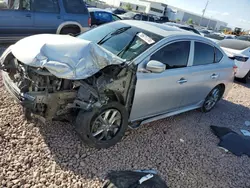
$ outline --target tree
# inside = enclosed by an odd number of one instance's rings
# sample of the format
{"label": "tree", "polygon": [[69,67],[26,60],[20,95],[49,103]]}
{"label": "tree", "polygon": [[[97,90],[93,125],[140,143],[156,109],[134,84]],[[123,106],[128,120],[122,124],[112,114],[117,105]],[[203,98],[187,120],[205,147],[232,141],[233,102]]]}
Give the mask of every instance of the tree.
{"label": "tree", "polygon": [[178,19],[175,20],[178,22],[182,21],[178,18]]}
{"label": "tree", "polygon": [[125,9],[129,10],[130,12],[132,10],[132,6],[128,3],[127,5],[126,3]]}
{"label": "tree", "polygon": [[191,25],[192,23],[193,25],[193,21],[192,18],[189,18],[187,22],[187,23]]}

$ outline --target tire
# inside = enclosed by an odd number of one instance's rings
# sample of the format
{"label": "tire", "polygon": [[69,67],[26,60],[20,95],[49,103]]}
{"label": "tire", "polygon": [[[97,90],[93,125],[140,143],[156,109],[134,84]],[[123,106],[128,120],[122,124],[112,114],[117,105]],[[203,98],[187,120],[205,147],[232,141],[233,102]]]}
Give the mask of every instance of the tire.
{"label": "tire", "polygon": [[[220,100],[223,95],[224,91],[222,87],[220,86],[216,86],[207,96],[204,102],[202,108],[201,106],[201,111],[206,113],[207,112],[211,111],[215,106],[219,100]],[[211,106],[209,104],[210,102]]]}
{"label": "tire", "polygon": [[[124,135],[128,127],[128,113],[124,106],[117,102],[111,102],[106,105],[102,106],[101,108],[92,110],[88,112],[84,111],[80,111],[77,116],[75,125],[76,131],[85,144],[91,147],[100,148],[108,148],[114,145],[120,141]],[[110,123],[112,120],[112,116],[115,120],[114,123]],[[105,118],[107,113],[109,118]],[[104,121],[100,121],[100,117],[102,120]],[[112,125],[116,123],[118,125]],[[104,134],[107,137],[103,137]],[[113,117],[113,113],[115,116]],[[98,134],[96,133],[101,132]],[[104,114],[104,119],[103,117]]]}
{"label": "tire", "polygon": [[63,28],[60,33],[60,34],[67,35],[75,36],[81,32],[79,30],[81,29],[73,28],[68,27],[70,28]]}
{"label": "tire", "polygon": [[246,75],[245,77],[237,79],[240,81],[244,83],[247,83],[250,78],[250,70]]}

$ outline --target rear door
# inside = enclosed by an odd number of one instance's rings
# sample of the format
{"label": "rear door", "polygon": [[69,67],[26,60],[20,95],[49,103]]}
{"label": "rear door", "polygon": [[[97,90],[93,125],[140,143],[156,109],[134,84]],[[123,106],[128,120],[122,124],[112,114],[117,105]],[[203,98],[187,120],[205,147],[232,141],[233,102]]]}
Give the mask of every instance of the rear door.
{"label": "rear door", "polygon": [[23,36],[27,36],[33,33],[33,14],[31,11],[31,1],[29,0],[15,0],[8,4],[6,3],[2,4],[0,8],[0,33],[1,37],[6,37]]}
{"label": "rear door", "polygon": [[33,0],[34,21],[35,32],[38,33],[56,33],[58,27],[63,21],[63,19],[60,14],[60,10],[58,0]]}
{"label": "rear door", "polygon": [[186,88],[183,91],[183,96],[181,104],[182,107],[193,105],[197,105],[202,102],[213,88],[217,85],[217,81],[220,76],[220,68],[219,63],[223,56],[221,52],[221,56],[215,56],[215,47],[205,43],[196,41],[193,41],[192,45],[193,51],[193,60],[189,67],[188,66],[189,74],[188,73],[185,78],[188,81],[182,85]]}

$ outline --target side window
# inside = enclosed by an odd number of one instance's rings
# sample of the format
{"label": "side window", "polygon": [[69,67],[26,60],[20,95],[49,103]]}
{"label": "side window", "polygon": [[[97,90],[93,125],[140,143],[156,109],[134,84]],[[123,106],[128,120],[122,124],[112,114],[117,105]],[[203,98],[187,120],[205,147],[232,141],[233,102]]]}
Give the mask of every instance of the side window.
{"label": "side window", "polygon": [[176,42],[168,45],[164,47],[151,56],[150,60],[156,60],[166,64],[166,69],[180,68],[185,67],[187,66],[189,57],[190,49],[190,42],[188,41],[183,41],[179,42]]}
{"label": "side window", "polygon": [[220,62],[223,57],[223,55],[221,51],[215,47],[214,50],[215,48],[215,63],[216,63]]}
{"label": "side window", "polygon": [[149,19],[150,22],[154,22],[155,21],[153,17],[150,16]]}
{"label": "side window", "polygon": [[23,0],[22,3],[22,8],[21,6],[22,10],[26,10],[30,11],[31,9],[31,5],[30,0]]}
{"label": "side window", "polygon": [[112,20],[114,21],[121,20],[118,16],[112,14]]}
{"label": "side window", "polygon": [[67,13],[78,14],[88,14],[88,11],[83,0],[63,0],[63,2],[65,9]]}
{"label": "side window", "polygon": [[142,16],[140,14],[136,14],[134,17],[135,20],[141,20]]}
{"label": "side window", "polygon": [[34,3],[34,11],[37,12],[52,13],[57,13],[61,12],[59,10],[58,0],[35,0]]}
{"label": "side window", "polygon": [[142,20],[144,21],[148,21],[148,16],[144,15],[142,15]]}
{"label": "side window", "polygon": [[210,64],[214,63],[214,55],[215,57],[214,51],[214,47],[211,46],[207,44],[199,42],[195,42],[195,46],[194,57],[193,66],[202,65]]}
{"label": "side window", "polygon": [[104,12],[95,12],[94,15],[95,15],[95,19],[99,21],[106,22],[111,22],[112,20],[112,15],[108,13]]}
{"label": "side window", "polygon": [[11,9],[12,10],[25,10],[28,11],[26,10],[30,11],[31,9],[31,5],[30,5],[31,0],[13,0],[8,2],[8,0],[1,1],[1,0],[0,1],[0,11],[2,8],[2,10],[6,9],[5,10]]}

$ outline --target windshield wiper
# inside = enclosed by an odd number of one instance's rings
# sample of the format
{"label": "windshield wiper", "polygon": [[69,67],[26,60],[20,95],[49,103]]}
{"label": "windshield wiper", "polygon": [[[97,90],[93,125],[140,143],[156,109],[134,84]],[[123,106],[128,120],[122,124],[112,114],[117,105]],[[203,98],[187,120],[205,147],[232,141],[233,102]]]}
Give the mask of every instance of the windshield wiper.
{"label": "windshield wiper", "polygon": [[108,40],[114,36],[122,33],[131,28],[131,26],[126,26],[128,27],[123,27],[116,30],[110,33],[109,33],[102,38],[97,44],[99,44],[100,45],[104,43]]}
{"label": "windshield wiper", "polygon": [[140,32],[137,32],[131,40],[121,51],[117,53],[117,57],[118,56],[122,57],[124,54],[130,47],[135,40],[137,36],[137,34]]}

